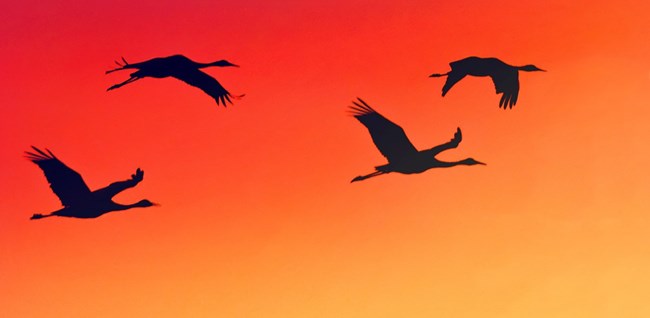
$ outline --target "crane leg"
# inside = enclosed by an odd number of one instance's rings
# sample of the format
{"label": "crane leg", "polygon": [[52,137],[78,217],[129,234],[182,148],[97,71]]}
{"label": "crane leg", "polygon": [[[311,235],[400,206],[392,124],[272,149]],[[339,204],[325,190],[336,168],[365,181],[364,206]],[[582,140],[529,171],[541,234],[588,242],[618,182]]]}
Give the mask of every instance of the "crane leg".
{"label": "crane leg", "polygon": [[141,78],[142,77],[132,77],[127,80],[121,83],[113,85],[106,90],[109,91],[118,88],[127,84],[135,81]]}
{"label": "crane leg", "polygon": [[125,69],[123,68],[125,67],[121,67],[119,68],[118,68],[106,71],[105,74],[107,74],[117,71]]}
{"label": "crane leg", "polygon": [[372,173],[367,175],[362,176],[358,176],[354,178],[351,182],[361,181],[369,178],[384,174],[389,172],[380,171],[376,171]]}
{"label": "crane leg", "polygon": [[122,62],[118,62],[116,59],[115,64],[116,64],[121,67],[112,70],[106,71],[105,75],[116,71],[122,70],[128,67],[129,65],[129,63],[124,59],[126,58],[122,57],[121,56]]}
{"label": "crane leg", "polygon": [[50,214],[45,214],[47,215],[39,214],[33,214],[33,215],[30,219],[32,220],[39,219],[47,217],[55,216],[56,215],[52,213]]}

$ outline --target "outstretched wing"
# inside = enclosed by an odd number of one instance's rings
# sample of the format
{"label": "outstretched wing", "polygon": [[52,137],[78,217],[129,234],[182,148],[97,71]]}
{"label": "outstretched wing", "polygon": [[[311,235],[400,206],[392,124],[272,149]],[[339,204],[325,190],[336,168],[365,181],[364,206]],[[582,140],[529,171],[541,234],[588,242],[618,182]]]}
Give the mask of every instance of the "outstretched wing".
{"label": "outstretched wing", "polygon": [[444,97],[451,88],[458,82],[463,79],[466,75],[465,73],[458,72],[454,72],[453,70],[448,74],[447,79],[442,89],[442,96]]}
{"label": "outstretched wing", "polygon": [[518,74],[518,70],[509,70],[492,74],[491,77],[495,86],[496,94],[503,93],[499,105],[500,109],[502,106],[505,110],[507,107],[512,108],[517,103],[519,89]]}
{"label": "outstretched wing", "polygon": [[453,137],[449,142],[439,145],[427,150],[421,151],[421,153],[426,153],[428,156],[433,157],[440,153],[441,152],[450,149],[455,148],[459,145],[462,140],[462,133],[460,128],[458,127]]}
{"label": "outstretched wing", "polygon": [[418,152],[409,140],[402,128],[389,120],[377,112],[364,102],[362,99],[358,98],[359,103],[353,101],[354,106],[350,107],[354,117],[367,127],[376,146],[382,154],[387,158],[389,162],[393,161],[402,157],[412,155]]}
{"label": "outstretched wing", "polygon": [[172,76],[192,86],[199,88],[217,101],[217,106],[221,102],[225,108],[228,102],[232,104],[230,97],[233,97],[217,80],[205,73],[197,69],[187,69],[181,74],[175,74]]}
{"label": "outstretched wing", "polygon": [[32,146],[35,152],[25,152],[26,158],[39,166],[43,171],[50,186],[53,191],[59,198],[62,204],[66,207],[72,206],[83,200],[92,193],[80,175],[76,172],[67,166],[52,154],[52,152],[46,149],[47,153],[37,148]]}
{"label": "outstretched wing", "polygon": [[443,98],[452,87],[466,76],[481,63],[483,59],[476,57],[472,56],[466,58],[449,63],[450,68],[451,66],[451,71],[447,73],[447,79],[442,89]]}

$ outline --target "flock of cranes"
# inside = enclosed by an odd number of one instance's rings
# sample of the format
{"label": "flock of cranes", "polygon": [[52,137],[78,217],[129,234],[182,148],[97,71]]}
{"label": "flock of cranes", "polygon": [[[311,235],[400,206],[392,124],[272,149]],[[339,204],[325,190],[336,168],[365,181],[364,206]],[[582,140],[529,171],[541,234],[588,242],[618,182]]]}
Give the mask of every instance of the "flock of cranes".
{"label": "flock of cranes", "polygon": [[[94,191],[90,190],[79,173],[68,167],[47,149],[43,150],[33,147],[33,152],[25,151],[26,157],[41,168],[52,190],[59,198],[64,207],[48,214],[34,214],[30,219],[38,219],[55,216],[82,218],[95,218],[109,212],[126,210],[132,208],[157,206],[157,204],[145,199],[133,204],[119,204],[111,200],[115,195],[136,185],[143,180],[144,173],[139,167],[130,179],[113,183],[106,187]],[[355,177],[351,182],[361,181],[373,177],[393,172],[408,174],[420,173],[433,168],[453,167],[459,165],[486,165],[472,158],[449,162],[436,159],[436,155],[446,150],[456,148],[462,140],[462,134],[459,127],[450,141],[426,150],[417,150],[410,141],[402,128],[377,112],[359,97],[350,108],[352,115],[367,128],[375,145],[383,156],[388,160],[387,164],[376,166],[373,173]],[[218,105],[224,106],[245,95],[233,95],[215,79],[199,69],[213,66],[224,67],[239,67],[225,60],[221,60],[210,63],[198,63],[182,55],[174,55],[169,57],[155,58],[137,63],[129,63],[123,58],[115,62],[119,67],[105,72],[108,74],[116,71],[132,69],[137,71],[130,74],[129,79],[109,87],[107,92],[146,77],[158,78],[173,77],[200,89],[215,100]],[[450,63],[451,71],[443,74],[433,74],[429,77],[448,76],[442,90],[443,98],[453,86],[467,75],[483,77],[488,76],[493,80],[497,94],[503,94],[499,103],[500,108],[511,108],[517,103],[519,90],[518,71],[544,71],[533,65],[520,66],[511,66],[495,58],[470,57]]]}

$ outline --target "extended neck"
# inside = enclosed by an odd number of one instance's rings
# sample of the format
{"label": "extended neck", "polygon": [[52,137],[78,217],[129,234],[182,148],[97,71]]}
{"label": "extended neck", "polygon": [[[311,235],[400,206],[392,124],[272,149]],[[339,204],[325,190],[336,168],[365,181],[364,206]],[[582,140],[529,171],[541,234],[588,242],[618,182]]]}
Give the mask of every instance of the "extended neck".
{"label": "extended neck", "polygon": [[219,67],[223,67],[232,66],[237,67],[237,65],[231,63],[225,60],[221,60],[217,61],[209,63],[196,63],[199,64],[199,68],[210,67],[215,66]]}
{"label": "extended neck", "polygon": [[484,165],[484,163],[482,163],[470,158],[452,162],[439,161],[437,162],[435,167],[443,167],[441,168],[448,167],[453,167],[459,165],[475,165],[480,164]]}
{"label": "extended neck", "polygon": [[539,68],[533,65],[526,65],[522,66],[516,66],[517,69],[521,71],[525,71],[529,72],[536,71],[540,71],[545,72],[545,70]]}
{"label": "extended neck", "polygon": [[151,206],[149,203],[148,205],[146,201],[139,201],[139,202],[132,204],[128,204],[126,205],[120,204],[113,202],[113,205],[111,211],[120,211],[127,210],[133,208],[146,207]]}

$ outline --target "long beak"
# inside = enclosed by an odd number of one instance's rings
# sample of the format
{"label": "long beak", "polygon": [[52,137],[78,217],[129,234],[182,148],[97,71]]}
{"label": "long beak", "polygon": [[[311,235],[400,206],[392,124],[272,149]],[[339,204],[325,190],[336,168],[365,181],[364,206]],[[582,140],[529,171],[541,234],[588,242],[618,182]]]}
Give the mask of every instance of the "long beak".
{"label": "long beak", "polygon": [[161,205],[161,204],[153,202],[152,201],[152,205],[156,207],[160,207]]}

